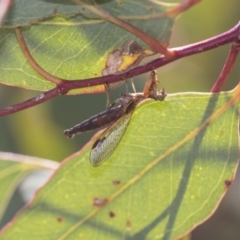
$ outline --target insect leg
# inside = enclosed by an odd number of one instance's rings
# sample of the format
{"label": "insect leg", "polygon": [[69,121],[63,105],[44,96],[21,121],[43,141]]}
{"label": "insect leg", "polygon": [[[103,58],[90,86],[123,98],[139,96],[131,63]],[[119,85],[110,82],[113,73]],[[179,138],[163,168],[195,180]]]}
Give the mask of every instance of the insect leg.
{"label": "insect leg", "polygon": [[130,80],[132,87],[134,93],[136,93],[136,89],[132,78]]}
{"label": "insect leg", "polygon": [[105,84],[105,90],[107,97],[107,98],[106,108],[110,108],[109,107],[111,108],[110,96],[110,89],[108,84]]}

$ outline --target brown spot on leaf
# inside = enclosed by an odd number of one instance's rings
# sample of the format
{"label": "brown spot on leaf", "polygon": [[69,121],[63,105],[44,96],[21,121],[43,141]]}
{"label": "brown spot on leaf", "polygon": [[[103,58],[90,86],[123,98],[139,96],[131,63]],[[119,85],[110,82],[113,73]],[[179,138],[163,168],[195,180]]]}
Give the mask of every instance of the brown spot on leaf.
{"label": "brown spot on leaf", "polygon": [[57,217],[57,221],[60,222],[64,221],[63,220],[61,217]]}
{"label": "brown spot on leaf", "polygon": [[121,183],[120,180],[114,180],[112,181],[113,185],[119,185]]}
{"label": "brown spot on leaf", "polygon": [[122,54],[125,55],[133,56],[135,54],[141,54],[144,50],[144,49],[137,41],[133,40],[129,40],[125,42],[122,46]]}
{"label": "brown spot on leaf", "polygon": [[231,184],[232,184],[233,180],[232,179],[230,180],[225,180],[224,182],[227,189],[228,189]]}
{"label": "brown spot on leaf", "polygon": [[126,222],[126,226],[129,230],[131,228],[132,224],[129,220]]}
{"label": "brown spot on leaf", "polygon": [[121,54],[122,56],[122,51],[118,49],[116,49],[108,55],[108,58],[105,67],[102,72],[102,75],[105,76],[111,74],[117,73],[118,71],[119,66],[122,64],[123,60]]}
{"label": "brown spot on leaf", "polygon": [[107,198],[94,198],[93,201],[93,205],[98,207],[102,207],[107,204],[108,200]]}
{"label": "brown spot on leaf", "polygon": [[[119,48],[115,49],[111,52],[108,54],[105,66],[103,70],[102,71],[102,75],[105,76],[111,74],[120,73],[118,72],[126,71],[134,66],[138,66],[142,59],[148,56],[150,56],[154,54],[151,50],[147,50],[145,47],[140,45],[136,40],[131,40],[131,39],[124,42],[120,49]],[[108,84],[108,89],[113,89],[117,87],[122,84],[125,80],[124,81],[120,81],[113,83]]]}
{"label": "brown spot on leaf", "polygon": [[110,218],[114,218],[115,217],[115,213],[112,211],[110,211],[109,214]]}

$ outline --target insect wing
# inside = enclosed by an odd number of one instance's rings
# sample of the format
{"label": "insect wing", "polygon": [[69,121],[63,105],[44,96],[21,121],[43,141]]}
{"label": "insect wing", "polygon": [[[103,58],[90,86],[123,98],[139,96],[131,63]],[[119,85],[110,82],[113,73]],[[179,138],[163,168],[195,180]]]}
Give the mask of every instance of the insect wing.
{"label": "insect wing", "polygon": [[126,114],[107,128],[94,143],[92,149],[90,153],[90,161],[91,165],[95,167],[102,164],[113,152],[119,143],[122,137],[126,130],[131,118],[132,112]]}

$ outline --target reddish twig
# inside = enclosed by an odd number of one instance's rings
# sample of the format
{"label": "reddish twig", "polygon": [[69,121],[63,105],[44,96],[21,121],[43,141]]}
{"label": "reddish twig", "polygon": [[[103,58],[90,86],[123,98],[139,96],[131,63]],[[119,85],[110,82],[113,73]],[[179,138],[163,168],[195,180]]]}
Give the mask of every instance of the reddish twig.
{"label": "reddish twig", "polygon": [[215,92],[220,92],[226,81],[233,67],[239,52],[240,46],[240,41],[237,41],[233,43],[232,42],[229,53],[224,66],[218,78],[218,79],[212,88],[211,91],[212,92],[217,93]]}
{"label": "reddish twig", "polygon": [[118,26],[119,26],[124,29],[138,37],[142,40],[146,42],[153,50],[164,55],[168,57],[172,57],[174,54],[165,47],[159,42],[138,28],[119,18],[115,16],[104,10],[96,5],[91,5],[87,4],[82,1],[78,0],[73,1],[80,5],[99,16],[101,18],[113,23]]}
{"label": "reddish twig", "polygon": [[119,18],[125,20],[147,20],[157,18],[162,18],[167,17],[176,16],[187,10],[191,7],[200,2],[202,0],[184,0],[183,2],[179,3],[170,3],[160,2],[157,0],[148,0],[151,2],[155,4],[156,4],[167,7],[171,7],[172,9],[165,12],[157,13],[152,13],[148,15],[130,16],[121,15]]}
{"label": "reddish twig", "polygon": [[177,4],[167,3],[158,2],[158,0],[148,0],[156,4],[166,6],[174,6],[174,8],[166,12],[165,12],[158,14],[152,14],[151,18],[160,18],[174,16],[178,15],[183,12],[185,11],[194,5],[200,2],[202,0],[185,0],[182,2]]}
{"label": "reddish twig", "polygon": [[31,65],[39,74],[40,75],[51,82],[57,85],[63,84],[61,83],[64,81],[66,81],[62,79],[52,75],[44,70],[33,58],[30,52],[29,51],[25,41],[20,27],[19,27],[15,29],[16,36],[20,47],[23,53],[28,61]]}
{"label": "reddish twig", "polygon": [[22,110],[26,109],[44,102],[57,96],[61,94],[58,88],[55,88],[47,92],[41,94],[33,98],[27,100],[18,104],[8,107],[4,108],[0,110],[0,117],[8,115],[19,111]]}
{"label": "reddish twig", "polygon": [[108,75],[103,77],[94,78],[82,81],[83,80],[73,80],[63,84],[62,87],[67,91],[72,90],[70,89],[80,88],[88,86],[93,86],[106,83],[111,83],[127,79],[150,71],[182,58],[188,56],[207,51],[226,44],[233,42],[238,41],[238,37],[240,30],[240,22],[235,27],[224,33],[216,36],[212,38],[196,43],[182,47],[173,48],[170,50],[175,52],[175,56],[170,59],[163,56],[146,64],[142,66],[138,66],[133,69],[127,70],[127,71],[112,75]]}
{"label": "reddish twig", "polygon": [[109,83],[117,82],[126,79],[131,78],[135,76],[152,70],[165,65],[169,63],[187,56],[193,55],[199,53],[230,43],[239,41],[240,23],[238,23],[235,27],[224,33],[214,37],[197,43],[182,47],[170,49],[175,52],[175,56],[170,59],[163,56],[145,65],[136,67],[133,69],[113,75],[109,75],[90,79],[86,80],[74,80],[64,81],[60,86],[27,101],[0,110],[0,117],[5,116],[30,107],[34,106],[38,104],[46,101],[56,96],[66,94],[69,90],[86,87]]}

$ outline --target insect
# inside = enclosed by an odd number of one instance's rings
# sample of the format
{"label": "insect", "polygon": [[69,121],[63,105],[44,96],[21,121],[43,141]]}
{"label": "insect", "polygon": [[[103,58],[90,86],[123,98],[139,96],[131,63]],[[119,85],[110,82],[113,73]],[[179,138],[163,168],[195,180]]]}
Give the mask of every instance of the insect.
{"label": "insect", "polygon": [[152,71],[150,76],[145,85],[143,93],[128,93],[122,94],[120,98],[115,101],[120,106],[108,108],[107,110],[96,115],[71,128],[64,131],[64,134],[71,138],[75,136],[74,135],[104,127],[109,126],[98,138],[94,143],[91,150],[90,155],[90,161],[91,165],[95,167],[101,165],[113,152],[117,146],[126,130],[131,118],[133,111],[138,104],[145,99],[150,98],[158,101],[162,101],[167,96],[163,88],[159,93],[157,87],[158,83],[156,71]]}

